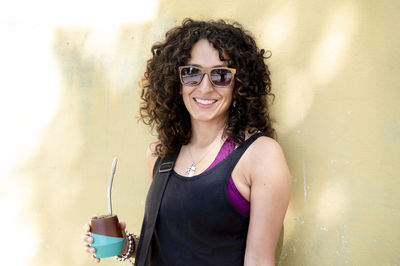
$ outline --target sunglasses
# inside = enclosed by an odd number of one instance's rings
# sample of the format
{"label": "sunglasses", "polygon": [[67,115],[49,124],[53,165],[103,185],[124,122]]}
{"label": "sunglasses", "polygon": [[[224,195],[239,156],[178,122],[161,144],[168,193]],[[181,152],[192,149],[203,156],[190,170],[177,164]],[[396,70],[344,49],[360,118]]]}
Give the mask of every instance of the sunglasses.
{"label": "sunglasses", "polygon": [[208,74],[208,77],[213,86],[218,87],[226,87],[231,85],[235,74],[237,69],[225,67],[220,67],[206,68],[194,66],[182,66],[178,67],[180,79],[183,85],[192,86],[196,86],[200,84],[205,74]]}

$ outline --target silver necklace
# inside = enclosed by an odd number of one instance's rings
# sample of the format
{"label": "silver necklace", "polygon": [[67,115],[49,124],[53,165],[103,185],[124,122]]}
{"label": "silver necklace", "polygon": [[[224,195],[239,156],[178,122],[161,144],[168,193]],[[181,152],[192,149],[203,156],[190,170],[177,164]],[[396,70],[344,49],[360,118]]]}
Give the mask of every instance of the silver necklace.
{"label": "silver necklace", "polygon": [[195,173],[196,169],[196,165],[202,161],[206,156],[208,154],[209,154],[212,149],[213,149],[214,145],[212,145],[210,149],[203,155],[201,159],[196,162],[194,161],[189,145],[188,148],[189,154],[192,161],[191,165],[188,167],[185,173],[188,177],[192,177]]}

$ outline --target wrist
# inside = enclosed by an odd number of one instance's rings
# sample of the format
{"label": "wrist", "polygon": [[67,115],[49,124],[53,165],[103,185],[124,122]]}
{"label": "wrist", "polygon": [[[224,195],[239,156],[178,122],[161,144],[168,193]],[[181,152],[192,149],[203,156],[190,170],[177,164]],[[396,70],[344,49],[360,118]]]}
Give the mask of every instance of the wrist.
{"label": "wrist", "polygon": [[124,244],[122,253],[115,257],[120,261],[125,261],[125,260],[135,256],[136,252],[136,248],[138,243],[139,238],[136,235],[128,233],[128,232],[125,228],[124,240]]}
{"label": "wrist", "polygon": [[126,254],[128,252],[129,246],[129,241],[127,236],[124,232],[124,238],[123,249],[121,255],[124,254]]}

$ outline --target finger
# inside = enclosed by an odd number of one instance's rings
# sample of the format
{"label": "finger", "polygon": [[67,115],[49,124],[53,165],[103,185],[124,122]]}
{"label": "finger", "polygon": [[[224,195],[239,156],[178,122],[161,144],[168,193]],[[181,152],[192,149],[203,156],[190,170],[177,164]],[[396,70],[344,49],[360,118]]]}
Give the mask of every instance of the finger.
{"label": "finger", "polygon": [[86,232],[90,232],[91,230],[90,225],[89,224],[85,224],[84,227],[84,231]]}
{"label": "finger", "polygon": [[95,257],[93,254],[93,261],[97,263],[101,262],[100,261],[100,259]]}
{"label": "finger", "polygon": [[89,246],[85,246],[85,249],[87,253],[94,254],[96,252],[95,248]]}
{"label": "finger", "polygon": [[126,223],[124,221],[120,221],[120,225],[122,230],[124,230],[126,227]]}
{"label": "finger", "polygon": [[85,235],[82,236],[83,241],[88,243],[91,244],[93,243],[93,238],[89,236]]}

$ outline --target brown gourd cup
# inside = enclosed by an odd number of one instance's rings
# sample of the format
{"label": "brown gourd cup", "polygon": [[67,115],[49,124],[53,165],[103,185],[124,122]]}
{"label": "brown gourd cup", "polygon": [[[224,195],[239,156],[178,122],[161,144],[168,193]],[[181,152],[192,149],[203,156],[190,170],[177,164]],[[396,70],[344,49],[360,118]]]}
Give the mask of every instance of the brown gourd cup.
{"label": "brown gourd cup", "polygon": [[114,256],[118,255],[122,253],[123,245],[124,240],[121,228],[117,215],[102,215],[98,216],[92,217],[91,222],[91,232],[90,234],[93,239],[93,242],[90,246],[95,248],[96,250],[95,256],[98,258],[102,258]]}

